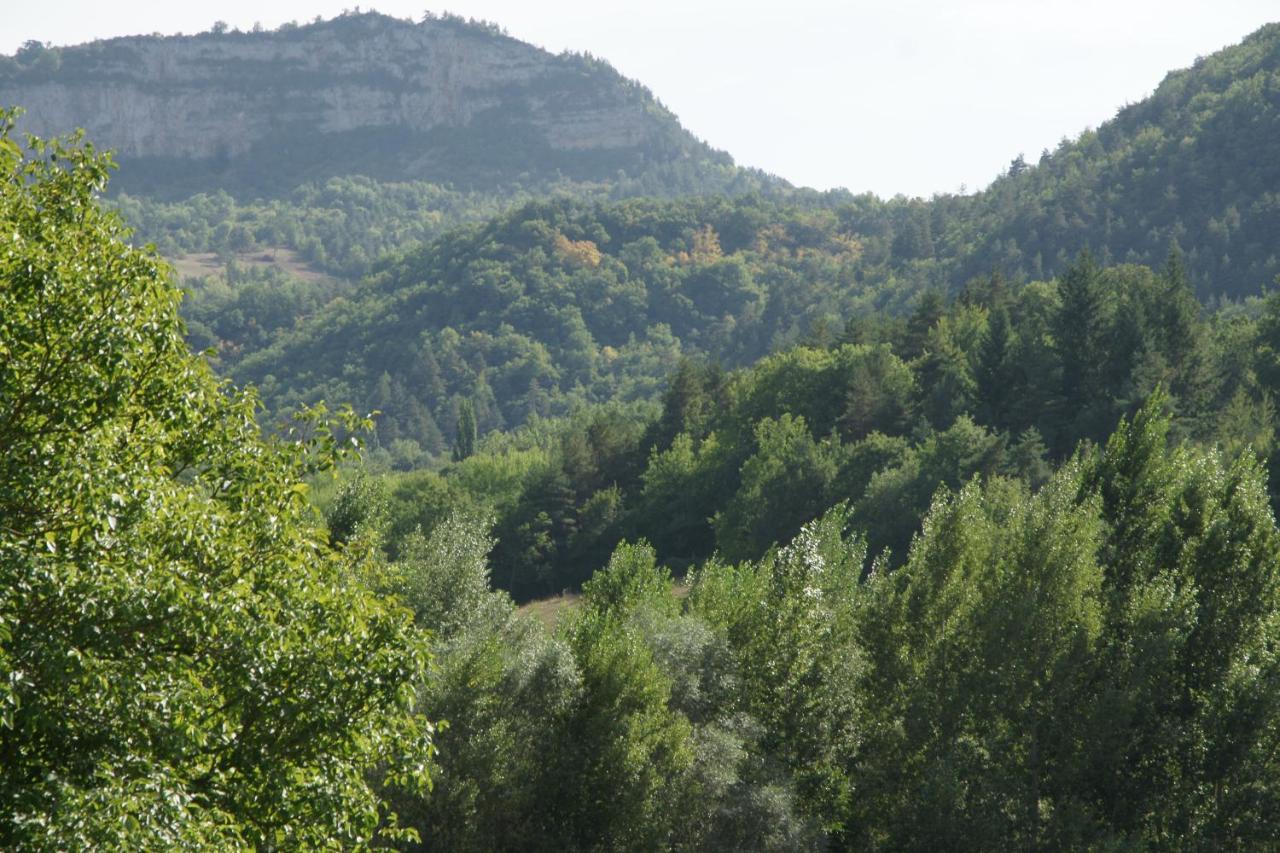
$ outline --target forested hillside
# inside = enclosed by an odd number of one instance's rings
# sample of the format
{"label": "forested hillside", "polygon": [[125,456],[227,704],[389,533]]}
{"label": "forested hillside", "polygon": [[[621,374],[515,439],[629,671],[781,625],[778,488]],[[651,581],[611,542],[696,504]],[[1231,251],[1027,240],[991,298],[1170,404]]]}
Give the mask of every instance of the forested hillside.
{"label": "forested hillside", "polygon": [[[560,415],[581,402],[651,399],[681,355],[705,358],[733,368],[800,340],[829,338],[869,310],[908,311],[926,291],[955,294],[995,273],[1015,288],[1061,274],[1084,247],[1102,262],[1161,266],[1171,247],[1179,247],[1186,279],[1200,299],[1215,305],[1261,293],[1280,271],[1270,243],[1280,176],[1273,174],[1280,71],[1280,29],[1269,27],[1167,79],[1151,97],[1030,165],[1019,160],[985,192],[923,201],[764,187],[766,193],[653,201],[607,201],[604,196],[653,191],[622,175],[611,188],[564,184],[560,200],[525,204],[476,225],[449,230],[459,222],[490,215],[548,188],[504,196],[342,177],[300,189],[287,199],[253,204],[211,195],[168,206],[126,196],[117,203],[174,255],[200,251],[216,254],[219,274],[191,280],[187,313],[196,347],[215,347],[225,372],[260,385],[273,411],[324,398],[383,412],[377,437],[403,467],[447,450],[462,399],[475,405],[481,432],[517,426],[533,415]],[[327,288],[287,280],[296,270],[254,271],[252,258],[288,246],[302,263],[335,279]],[[736,178],[736,191],[751,190],[751,182]],[[342,283],[368,273],[359,287]]]}
{"label": "forested hillside", "polygon": [[800,210],[751,198],[735,200],[631,201],[598,205],[564,201],[529,204],[513,214],[448,234],[423,249],[392,260],[361,285],[289,330],[281,330],[270,347],[251,352],[223,347],[224,364],[233,377],[259,385],[269,406],[279,412],[300,401],[341,400],[382,412],[378,435],[384,445],[410,441],[433,455],[448,447],[462,400],[475,406],[481,432],[517,426],[532,417],[564,414],[576,403],[653,399],[683,353],[701,353],[734,364],[746,364],[823,323],[838,331],[840,318],[869,310],[882,301],[906,300],[904,294],[858,281],[862,245],[832,212]]}
{"label": "forested hillside", "polygon": [[[367,139],[358,158],[315,154],[322,171],[307,171],[308,154],[283,147],[287,168],[255,153],[228,152],[221,172],[183,165],[180,174],[202,176],[207,192],[188,198],[147,160],[151,135],[132,139],[120,154],[123,184],[135,169],[153,183],[114,203],[186,273],[186,315],[194,348],[215,348],[223,372],[261,386],[274,418],[301,401],[339,400],[382,413],[377,437],[402,467],[418,464],[449,449],[461,400],[472,400],[482,433],[605,399],[652,400],[681,356],[705,358],[734,368],[810,336],[821,340],[870,310],[905,312],[928,290],[954,295],[971,282],[998,273],[1014,287],[1056,276],[1086,247],[1103,263],[1161,265],[1171,246],[1180,246],[1186,279],[1203,302],[1260,294],[1280,272],[1272,246],[1280,175],[1275,172],[1280,76],[1280,28],[1272,26],[1167,78],[1151,97],[1030,163],[1020,158],[983,193],[920,200],[799,191],[741,169],[695,142],[665,113],[653,120],[671,142],[591,175],[542,162],[536,146],[521,149],[529,162],[510,171],[476,138],[457,141],[471,163],[496,170],[481,180],[450,169],[424,182],[405,146],[371,158]],[[213,53],[174,78],[190,97],[215,84],[245,50],[296,64],[298,46],[340,51],[342,63],[296,69],[320,93],[376,74],[334,44],[381,44],[394,55],[418,41],[478,79],[456,89],[502,122],[523,122],[531,86],[569,86],[557,99],[569,111],[599,103],[652,104],[650,96],[593,60],[546,55],[488,28],[448,17],[412,24],[376,15],[347,15],[333,21],[265,33],[211,33],[185,38],[119,40],[63,50],[31,45],[2,71],[15,97],[91,85],[101,71],[142,80],[158,56],[180,65],[195,49]],[[428,69],[395,85],[422,87],[423,105],[453,90]],[[481,57],[515,57],[522,71],[481,72]],[[498,128],[493,138],[524,146],[530,136]],[[355,111],[343,119],[355,125],[392,120]],[[632,195],[685,196],[668,202],[617,200]],[[249,63],[237,75],[270,74],[275,66]],[[273,176],[267,183],[241,170],[262,168]],[[268,85],[254,89],[260,99],[281,94]],[[468,134],[489,133],[486,122],[471,122]]]}
{"label": "forested hillside", "polygon": [[[71,88],[111,83],[160,104],[209,86],[271,106],[284,90],[254,85],[264,73],[310,92],[315,113],[279,127],[246,117],[246,147],[157,155],[145,120],[119,152],[134,195],[107,195],[112,160],[77,138],[19,142],[11,113],[0,110],[0,823],[3,849],[806,850],[1275,849],[1280,841],[1280,294],[1264,292],[1275,273],[1280,26],[1170,75],[1152,97],[971,196],[914,200],[798,190],[738,167],[690,138],[646,92],[589,57],[551,57],[485,26],[432,17],[420,24],[358,14],[277,32],[124,39],[62,50],[35,44],[0,62],[0,102],[15,91],[80,106]],[[421,92],[481,95],[465,109],[418,135],[388,131]],[[597,131],[595,152],[563,145],[566,128]],[[451,72],[417,65],[394,51],[419,47]],[[340,115],[361,126],[312,134]],[[371,145],[365,172],[345,146]],[[350,45],[387,54],[361,66]],[[352,107],[353,85],[376,110]]]}
{"label": "forested hillside", "polygon": [[[1038,485],[1080,446],[1102,443],[1119,419],[1162,388],[1175,435],[1270,460],[1275,449],[1280,307],[1278,299],[1204,316],[1186,280],[1179,255],[1173,252],[1160,272],[1133,265],[1101,268],[1085,254],[1058,280],[1014,289],[998,278],[976,283],[949,305],[935,293],[904,318],[885,313],[864,316],[839,334],[767,356],[749,368],[727,373],[714,363],[681,361],[669,377],[660,407],[615,402],[581,408],[565,419],[543,422],[465,449],[444,471],[394,475],[363,482],[358,494],[389,501],[389,549],[393,555],[416,525],[428,530],[459,504],[495,515],[497,543],[491,559],[496,582],[522,599],[581,585],[620,538],[645,538],[670,566],[694,565],[712,556],[753,559],[794,536],[803,524],[844,501],[875,554],[888,547],[892,566],[903,558],[937,487],[958,488],[971,478],[1004,475]],[[465,397],[461,407],[471,417],[477,403]],[[374,458],[395,457],[385,447],[374,451]]]}
{"label": "forested hillside", "polygon": [[1280,224],[1280,26],[1272,23],[1232,46],[1197,61],[1192,68],[1171,72],[1151,96],[1122,110],[1112,119],[1028,163],[1019,157],[989,189],[969,199],[940,200],[918,224],[917,250],[938,256],[962,260],[952,279],[957,282],[998,267],[1008,274],[1039,278],[1061,272],[1081,248],[1088,247],[1110,261],[1159,264],[1171,240],[1183,245],[1189,277],[1201,298],[1242,297],[1272,285],[1280,267],[1273,239]]}

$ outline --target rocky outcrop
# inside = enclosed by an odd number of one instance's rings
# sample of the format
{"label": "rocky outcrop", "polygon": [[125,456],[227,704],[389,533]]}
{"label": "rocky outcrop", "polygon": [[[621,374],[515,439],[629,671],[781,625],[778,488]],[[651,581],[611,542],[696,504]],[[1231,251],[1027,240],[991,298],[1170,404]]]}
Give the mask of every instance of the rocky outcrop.
{"label": "rocky outcrop", "polygon": [[[31,50],[0,59],[0,103],[25,107],[21,128],[45,136],[83,127],[100,146],[116,149],[125,183],[147,181],[137,170],[149,166],[166,175],[186,171],[223,179],[260,173],[265,166],[307,179],[326,173],[324,160],[349,149],[356,162],[343,162],[334,175],[363,171],[386,178],[462,179],[471,183],[499,183],[514,177],[562,174],[585,179],[612,176],[618,170],[689,158],[723,163],[728,159],[693,139],[649,93],[597,60],[573,55],[556,56],[485,27],[454,20],[430,19],[418,24],[365,13],[272,32],[130,37],[47,51]],[[258,164],[242,168],[236,161],[255,158]]]}

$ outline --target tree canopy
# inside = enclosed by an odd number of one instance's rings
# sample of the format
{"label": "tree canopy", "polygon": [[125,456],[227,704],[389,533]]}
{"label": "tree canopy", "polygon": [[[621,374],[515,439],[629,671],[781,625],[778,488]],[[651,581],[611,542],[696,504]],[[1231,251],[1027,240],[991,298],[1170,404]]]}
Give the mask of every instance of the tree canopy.
{"label": "tree canopy", "polygon": [[168,270],[153,251],[130,248],[124,226],[98,202],[112,162],[78,139],[18,142],[11,136],[12,113],[0,114],[0,571],[0,756],[1,846],[23,848],[302,847],[361,844],[395,823],[380,792],[382,781],[422,787],[432,750],[432,727],[410,707],[429,660],[424,638],[401,607],[376,597],[363,581],[360,554],[331,549],[307,501],[305,476],[333,464],[337,447],[321,411],[299,422],[296,436],[265,439],[256,426],[254,396],[233,390],[187,349]]}

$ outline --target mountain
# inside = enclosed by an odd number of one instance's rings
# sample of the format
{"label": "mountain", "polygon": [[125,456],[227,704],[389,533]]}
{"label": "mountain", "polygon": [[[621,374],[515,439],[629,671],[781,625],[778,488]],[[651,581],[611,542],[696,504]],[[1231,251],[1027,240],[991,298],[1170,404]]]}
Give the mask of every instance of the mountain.
{"label": "mountain", "polygon": [[1274,236],[1280,227],[1280,31],[1274,25],[1166,80],[1151,97],[1030,165],[1019,160],[984,193],[922,200],[797,191],[723,199],[534,202],[478,225],[451,232],[387,263],[364,285],[288,329],[281,310],[265,346],[246,340],[242,321],[259,297],[199,316],[200,343],[222,347],[224,365],[237,379],[259,384],[273,410],[324,397],[382,411],[381,437],[441,453],[461,399],[474,400],[483,430],[517,426],[534,414],[561,414],[579,402],[652,398],[682,354],[709,357],[729,367],[747,365],[781,346],[839,334],[847,321],[877,311],[906,312],[924,290],[961,292],[999,272],[1005,281],[1024,283],[1058,276],[1087,247],[1103,261],[1162,268],[1172,247],[1180,246],[1187,280],[1203,299],[1256,295],[1280,272]]}
{"label": "mountain", "polygon": [[81,126],[98,146],[115,149],[121,166],[116,189],[166,199],[222,189],[239,197],[277,196],[312,181],[356,173],[380,180],[419,180],[478,189],[558,180],[607,181],[668,171],[705,188],[721,189],[738,174],[729,156],[696,139],[645,89],[589,55],[552,54],[507,36],[495,27],[449,16],[413,23],[375,13],[356,13],[304,26],[288,25],[272,32],[228,32],[223,25],[197,36],[127,36],[64,49],[31,42],[11,57],[0,57],[0,103],[27,108],[20,128],[48,137]]}
{"label": "mountain", "polygon": [[949,277],[956,284],[998,268],[1017,277],[1040,278],[1059,273],[1083,247],[1111,261],[1160,264],[1174,241],[1182,247],[1189,274],[1201,299],[1248,296],[1272,285],[1280,269],[1276,235],[1280,233],[1280,24],[1269,24],[1236,44],[1196,61],[1192,67],[1169,73],[1150,97],[1121,109],[1114,118],[1030,162],[1020,157],[986,191],[970,197],[947,197],[918,206],[910,233],[899,247],[910,254],[951,262]]}
{"label": "mountain", "polygon": [[[0,57],[0,102],[26,105],[25,127],[47,135],[83,125],[98,145],[117,148],[122,167],[113,187],[153,205],[131,213],[145,234],[169,253],[239,251],[245,242],[236,222],[260,233],[257,242],[290,248],[324,271],[350,278],[365,273],[377,255],[411,243],[425,243],[449,225],[500,213],[516,203],[558,192],[606,198],[751,192],[796,198],[781,180],[734,166],[730,157],[693,138],[645,89],[589,55],[550,55],[487,26],[448,16],[415,24],[368,12],[266,33],[212,32],[194,36],[123,38],[60,49],[30,43],[13,57]],[[1280,228],[1280,24],[1273,24],[1183,70],[1171,72],[1151,96],[1032,160],[1020,156],[982,193],[916,199],[845,195],[870,262],[892,265],[895,279],[955,290],[998,269],[1015,282],[1053,277],[1086,246],[1106,261],[1160,264],[1174,242],[1182,246],[1189,276],[1201,299],[1248,296],[1272,284],[1280,268],[1272,237]],[[239,202],[156,210],[157,199],[184,202],[193,193],[226,191]],[[261,197],[298,207],[286,212],[245,207]],[[354,175],[373,180],[370,185],[326,185]],[[327,193],[324,216],[306,213]],[[387,181],[412,184],[410,191],[386,188]]]}
{"label": "mountain", "polygon": [[[192,37],[120,39],[60,50],[32,44],[0,66],[0,98],[26,99],[29,125],[61,130],[84,123],[103,145],[120,145],[121,209],[189,275],[204,275],[185,307],[196,347],[216,347],[219,366],[237,380],[258,383],[272,411],[321,398],[383,411],[380,440],[401,443],[403,464],[446,450],[461,401],[473,402],[482,431],[517,426],[534,415],[561,414],[586,401],[653,399],[681,355],[695,355],[739,367],[801,339],[823,340],[872,311],[906,312],[923,291],[962,292],[996,273],[1015,286],[1059,276],[1086,247],[1102,262],[1162,267],[1172,248],[1180,247],[1186,278],[1202,301],[1255,296],[1280,272],[1280,26],[1273,25],[1166,78],[1150,97],[1030,163],[1022,157],[980,194],[923,199],[801,191],[743,168],[694,139],[644,90],[587,56],[552,56],[487,27],[449,18],[412,23],[367,13],[270,33],[208,33]],[[217,192],[163,203],[197,187]],[[266,274],[262,258],[285,258]]]}

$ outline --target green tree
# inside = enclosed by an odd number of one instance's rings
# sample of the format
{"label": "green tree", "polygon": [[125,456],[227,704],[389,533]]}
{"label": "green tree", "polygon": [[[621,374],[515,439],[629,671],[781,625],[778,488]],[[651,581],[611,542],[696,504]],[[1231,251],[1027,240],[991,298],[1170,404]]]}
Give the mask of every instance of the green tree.
{"label": "green tree", "polygon": [[[1060,302],[1053,330],[1056,351],[1061,368],[1060,401],[1063,422],[1077,425],[1071,434],[1078,435],[1080,430],[1096,440],[1105,435],[1109,425],[1103,427],[1100,412],[1110,415],[1109,401],[1104,394],[1104,380],[1108,363],[1107,336],[1104,295],[1099,282],[1099,271],[1092,255],[1085,251],[1058,279]],[[1065,451],[1064,441],[1058,441],[1058,446]]]}
{"label": "green tree", "polygon": [[974,374],[978,407],[983,422],[995,429],[1004,429],[1009,424],[1010,402],[1019,396],[1019,373],[1013,361],[1015,343],[1013,330],[1007,309],[1002,303],[990,310],[986,333],[983,338]]}
{"label": "green tree", "polygon": [[564,825],[573,828],[569,846],[587,849],[656,849],[668,844],[679,793],[675,783],[692,762],[689,722],[669,707],[671,682],[660,670],[634,616],[649,609],[672,613],[676,608],[668,572],[656,566],[654,552],[646,544],[620,544],[606,567],[584,586],[584,605],[566,633],[582,676],[582,696],[552,760],[561,786],[558,808]]}
{"label": "green tree", "polygon": [[1,847],[39,849],[353,846],[369,842],[381,823],[392,826],[376,781],[422,784],[431,750],[431,728],[409,708],[428,661],[425,642],[401,608],[381,601],[360,581],[368,552],[333,552],[306,501],[305,474],[332,465],[334,442],[318,415],[299,425],[312,435],[277,441],[259,435],[252,394],[233,392],[187,351],[168,272],[151,251],[130,249],[125,228],[97,204],[111,162],[80,141],[31,141],[26,153],[11,139],[12,114],[0,115],[0,363],[0,759]]}
{"label": "green tree", "polygon": [[859,642],[868,664],[860,695],[866,700],[866,738],[858,757],[861,796],[855,799],[856,827],[866,844],[878,841],[901,849],[930,849],[958,845],[966,849],[1054,847],[1044,816],[1051,812],[1057,771],[1077,747],[1064,732],[1064,721],[1080,710],[1070,700],[1100,629],[1102,573],[1095,559],[1102,528],[1094,505],[1078,503],[1075,473],[1069,468],[1033,497],[1014,482],[999,480],[938,494],[904,568],[874,577],[859,627]]}
{"label": "green tree", "polygon": [[975,424],[968,416],[960,416],[948,430],[930,435],[909,453],[902,454],[897,464],[882,469],[871,476],[862,495],[854,505],[854,518],[859,528],[866,531],[872,553],[878,554],[886,547],[897,564],[906,558],[908,547],[939,486],[957,489],[974,476],[988,476],[999,471],[1004,458],[1004,439]]}
{"label": "green tree", "polygon": [[1215,454],[1169,445],[1165,398],[1158,394],[1118,430],[1084,474],[1083,491],[1097,495],[1109,524],[1105,540],[1107,624],[1098,658],[1101,676],[1094,684],[1080,729],[1089,735],[1080,793],[1117,829],[1156,844],[1193,841],[1204,846],[1271,846],[1277,842],[1276,825],[1267,818],[1280,803],[1277,774],[1280,666],[1273,652],[1280,640],[1275,614],[1280,603],[1280,537],[1270,510],[1263,475],[1251,454],[1227,464]]}
{"label": "green tree", "polygon": [[454,443],[452,449],[452,455],[453,461],[458,462],[468,458],[475,453],[477,438],[477,422],[474,406],[470,400],[464,400],[459,403]]}
{"label": "green tree", "polygon": [[914,376],[908,367],[894,354],[888,345],[872,346],[845,345],[837,351],[838,370],[846,379],[843,410],[837,422],[842,438],[857,440],[874,431],[891,434],[904,433],[910,420],[916,389]]}
{"label": "green tree", "polygon": [[925,352],[930,331],[946,313],[946,297],[937,289],[930,289],[922,293],[908,320],[900,351],[902,359],[910,361],[917,358]]}
{"label": "green tree", "polygon": [[709,555],[714,548],[715,536],[710,520],[725,492],[732,488],[723,483],[724,453],[717,434],[713,433],[697,444],[688,433],[680,433],[668,449],[659,452],[656,447],[642,476],[642,486],[636,520],[665,558],[672,558],[687,562]]}
{"label": "green tree", "polygon": [[742,682],[739,701],[764,727],[759,750],[786,767],[796,786],[801,812],[832,832],[844,830],[852,787],[847,768],[860,738],[857,687],[863,659],[855,635],[860,578],[867,550],[859,538],[846,535],[847,507],[840,506],[804,526],[790,543],[758,561],[729,566],[713,562],[694,575],[690,598],[692,611],[727,634]]}
{"label": "green tree", "polygon": [[550,820],[560,782],[542,751],[527,748],[532,741],[555,741],[579,698],[580,680],[576,665],[565,643],[548,638],[536,621],[519,617],[506,593],[490,590],[486,555],[492,544],[484,518],[451,515],[426,537],[412,535],[391,575],[422,624],[429,626],[437,638],[434,676],[421,694],[421,704],[448,716],[451,724],[438,734],[435,783],[429,793],[397,797],[395,804],[405,823],[421,831],[423,848],[467,851],[560,849],[567,828]]}
{"label": "green tree", "polygon": [[682,358],[670,377],[662,398],[662,415],[650,429],[649,445],[659,450],[666,450],[677,435],[686,431],[699,439],[704,432],[708,411],[713,401],[709,399],[704,369],[688,358]]}
{"label": "green tree", "polygon": [[966,320],[971,320],[974,315],[973,309],[961,309],[963,311],[941,318],[927,334],[925,351],[916,362],[922,413],[936,428],[946,429],[961,415],[971,411],[976,389],[970,355],[966,350],[964,336]]}
{"label": "green tree", "polygon": [[714,520],[717,544],[729,559],[755,558],[772,545],[790,540],[804,523],[816,517],[829,507],[830,492],[838,470],[832,441],[814,442],[803,419],[784,414],[778,420],[766,419],[757,423],[755,433],[757,450],[742,466],[740,488]]}

